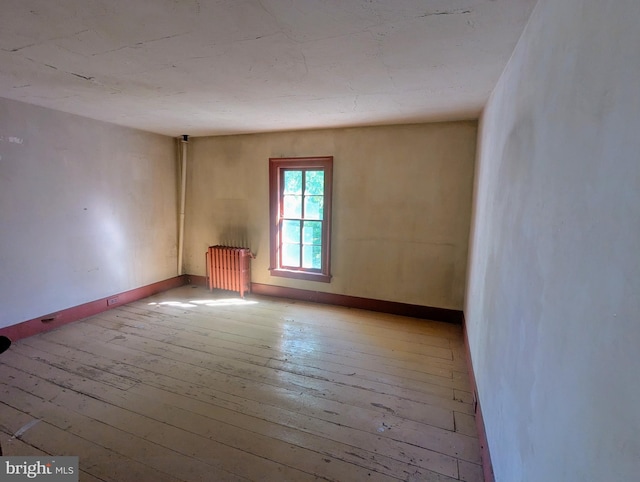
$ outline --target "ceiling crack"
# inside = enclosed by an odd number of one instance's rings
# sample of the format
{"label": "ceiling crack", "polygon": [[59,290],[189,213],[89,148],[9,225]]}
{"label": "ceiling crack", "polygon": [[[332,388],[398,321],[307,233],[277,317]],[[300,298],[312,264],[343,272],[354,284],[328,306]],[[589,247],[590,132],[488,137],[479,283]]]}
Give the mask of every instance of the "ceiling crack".
{"label": "ceiling crack", "polygon": [[94,80],[94,77],[90,76],[86,76],[79,74],[71,72],[64,72],[69,74],[85,80],[92,81]]}
{"label": "ceiling crack", "polygon": [[114,49],[98,52],[91,54],[92,57],[118,51],[129,48],[135,49],[145,44],[167,39],[169,39],[185,35],[190,32],[180,33],[147,40],[135,43],[136,44],[130,44],[121,46]]}
{"label": "ceiling crack", "polygon": [[12,52],[17,52],[24,49],[38,45],[37,43],[33,43],[31,44],[25,45],[23,46],[10,49],[4,49],[6,48],[0,49],[4,51],[14,53]]}
{"label": "ceiling crack", "polygon": [[[0,50],[13,53],[13,52],[17,52],[21,50],[39,45],[42,41],[33,43],[10,49],[2,48]],[[85,29],[74,33],[71,35],[76,36],[90,31],[90,29]],[[58,37],[54,37],[47,40],[47,42],[66,38],[66,36],[62,36]]]}
{"label": "ceiling crack", "polygon": [[443,15],[447,15],[466,14],[472,13],[472,10],[468,9],[458,9],[454,10],[450,10],[430,12],[420,15],[414,18],[421,18],[433,16]]}

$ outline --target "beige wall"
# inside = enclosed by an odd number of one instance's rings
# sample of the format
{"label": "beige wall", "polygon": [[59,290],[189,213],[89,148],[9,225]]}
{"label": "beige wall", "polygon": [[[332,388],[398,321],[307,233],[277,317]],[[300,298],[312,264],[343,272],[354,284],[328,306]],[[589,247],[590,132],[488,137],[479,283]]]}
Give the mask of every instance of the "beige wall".
{"label": "beige wall", "polygon": [[49,313],[176,276],[176,178],[175,145],[171,138],[129,129],[0,98],[0,327],[8,326]]}
{"label": "beige wall", "polygon": [[[186,223],[185,268],[188,274],[205,275],[204,253],[209,245],[218,244],[248,245],[257,256],[252,265],[252,282],[461,310],[464,290],[476,137],[476,122],[448,123],[325,130],[201,138],[191,139]],[[274,157],[320,156],[334,155],[333,225],[332,230],[332,280],[330,284],[271,277],[268,271],[269,257],[268,158]]]}
{"label": "beige wall", "polygon": [[582,481],[628,481],[640,478],[640,258],[640,29],[640,3],[636,0],[541,0],[488,104],[481,123],[468,288],[465,310],[473,363],[497,482]]}

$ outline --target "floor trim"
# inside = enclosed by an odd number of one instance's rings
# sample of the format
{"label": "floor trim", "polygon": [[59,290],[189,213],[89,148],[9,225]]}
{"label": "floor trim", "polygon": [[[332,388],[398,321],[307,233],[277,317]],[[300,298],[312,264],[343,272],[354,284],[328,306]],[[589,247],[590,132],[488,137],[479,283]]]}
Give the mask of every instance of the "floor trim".
{"label": "floor trim", "polygon": [[[271,285],[259,283],[251,283],[251,292],[255,294],[269,296],[307,301],[387,313],[456,324],[462,324],[463,318],[463,311],[450,309],[416,305],[337,294]],[[207,277],[198,275],[186,275],[187,284],[207,287]]]}
{"label": "floor trim", "polygon": [[480,402],[478,396],[475,374],[473,367],[465,319],[463,314],[462,321],[464,342],[466,354],[467,364],[471,387],[475,402],[475,419],[478,432],[480,445],[484,479],[485,482],[493,482],[495,481],[491,459]]}
{"label": "floor trim", "polygon": [[103,312],[112,308],[144,298],[163,291],[184,285],[186,281],[186,276],[177,276],[172,278],[110,296],[45,315],[0,329],[0,334],[14,341],[56,328],[63,325]]}
{"label": "floor trim", "polygon": [[186,279],[186,284],[191,284],[196,286],[207,287],[208,287],[207,277],[206,276],[194,275],[185,275]]}
{"label": "floor trim", "polygon": [[352,296],[271,285],[256,283],[251,283],[251,292],[255,294],[293,299],[335,305],[386,313],[458,324],[462,324],[462,311],[449,309],[409,304],[397,302],[364,298]]}

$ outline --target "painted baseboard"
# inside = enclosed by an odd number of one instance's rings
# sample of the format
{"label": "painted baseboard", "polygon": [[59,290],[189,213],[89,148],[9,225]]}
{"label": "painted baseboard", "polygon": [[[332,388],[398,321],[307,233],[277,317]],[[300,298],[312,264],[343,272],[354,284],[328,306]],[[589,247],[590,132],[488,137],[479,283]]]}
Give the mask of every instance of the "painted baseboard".
{"label": "painted baseboard", "polygon": [[113,295],[80,305],[68,308],[0,329],[0,334],[14,341],[56,328],[63,325],[100,313],[112,308],[144,298],[163,291],[184,285],[186,281],[185,276],[179,276]]}
{"label": "painted baseboard", "polygon": [[186,280],[186,284],[189,284],[197,286],[207,287],[208,285],[206,276],[194,275],[185,275]]}
{"label": "painted baseboard", "polygon": [[490,454],[482,412],[481,405],[478,396],[475,374],[473,367],[466,325],[463,314],[463,332],[468,369],[472,391],[474,395],[475,403],[475,417],[479,438],[484,477],[485,482],[495,482]]}
{"label": "painted baseboard", "polygon": [[[313,302],[368,310],[437,321],[441,321],[456,324],[462,324],[463,316],[462,311],[443,308],[440,308],[364,298],[345,295],[291,288],[259,283],[251,283],[251,292],[255,294]],[[187,284],[207,287],[207,276],[193,275],[186,275]]]}
{"label": "painted baseboard", "polygon": [[348,307],[386,313],[458,324],[462,324],[462,311],[449,309],[417,305],[337,294],[277,286],[258,283],[251,283],[251,293],[262,295],[286,298]]}

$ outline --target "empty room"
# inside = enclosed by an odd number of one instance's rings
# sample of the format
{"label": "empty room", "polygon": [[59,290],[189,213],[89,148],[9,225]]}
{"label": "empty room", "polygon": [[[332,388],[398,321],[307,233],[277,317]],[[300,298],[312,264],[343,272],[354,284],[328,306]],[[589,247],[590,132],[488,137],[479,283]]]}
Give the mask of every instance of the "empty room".
{"label": "empty room", "polygon": [[8,0],[0,17],[0,480],[161,481],[630,481],[640,474],[640,135],[640,3],[635,0],[239,0]]}

